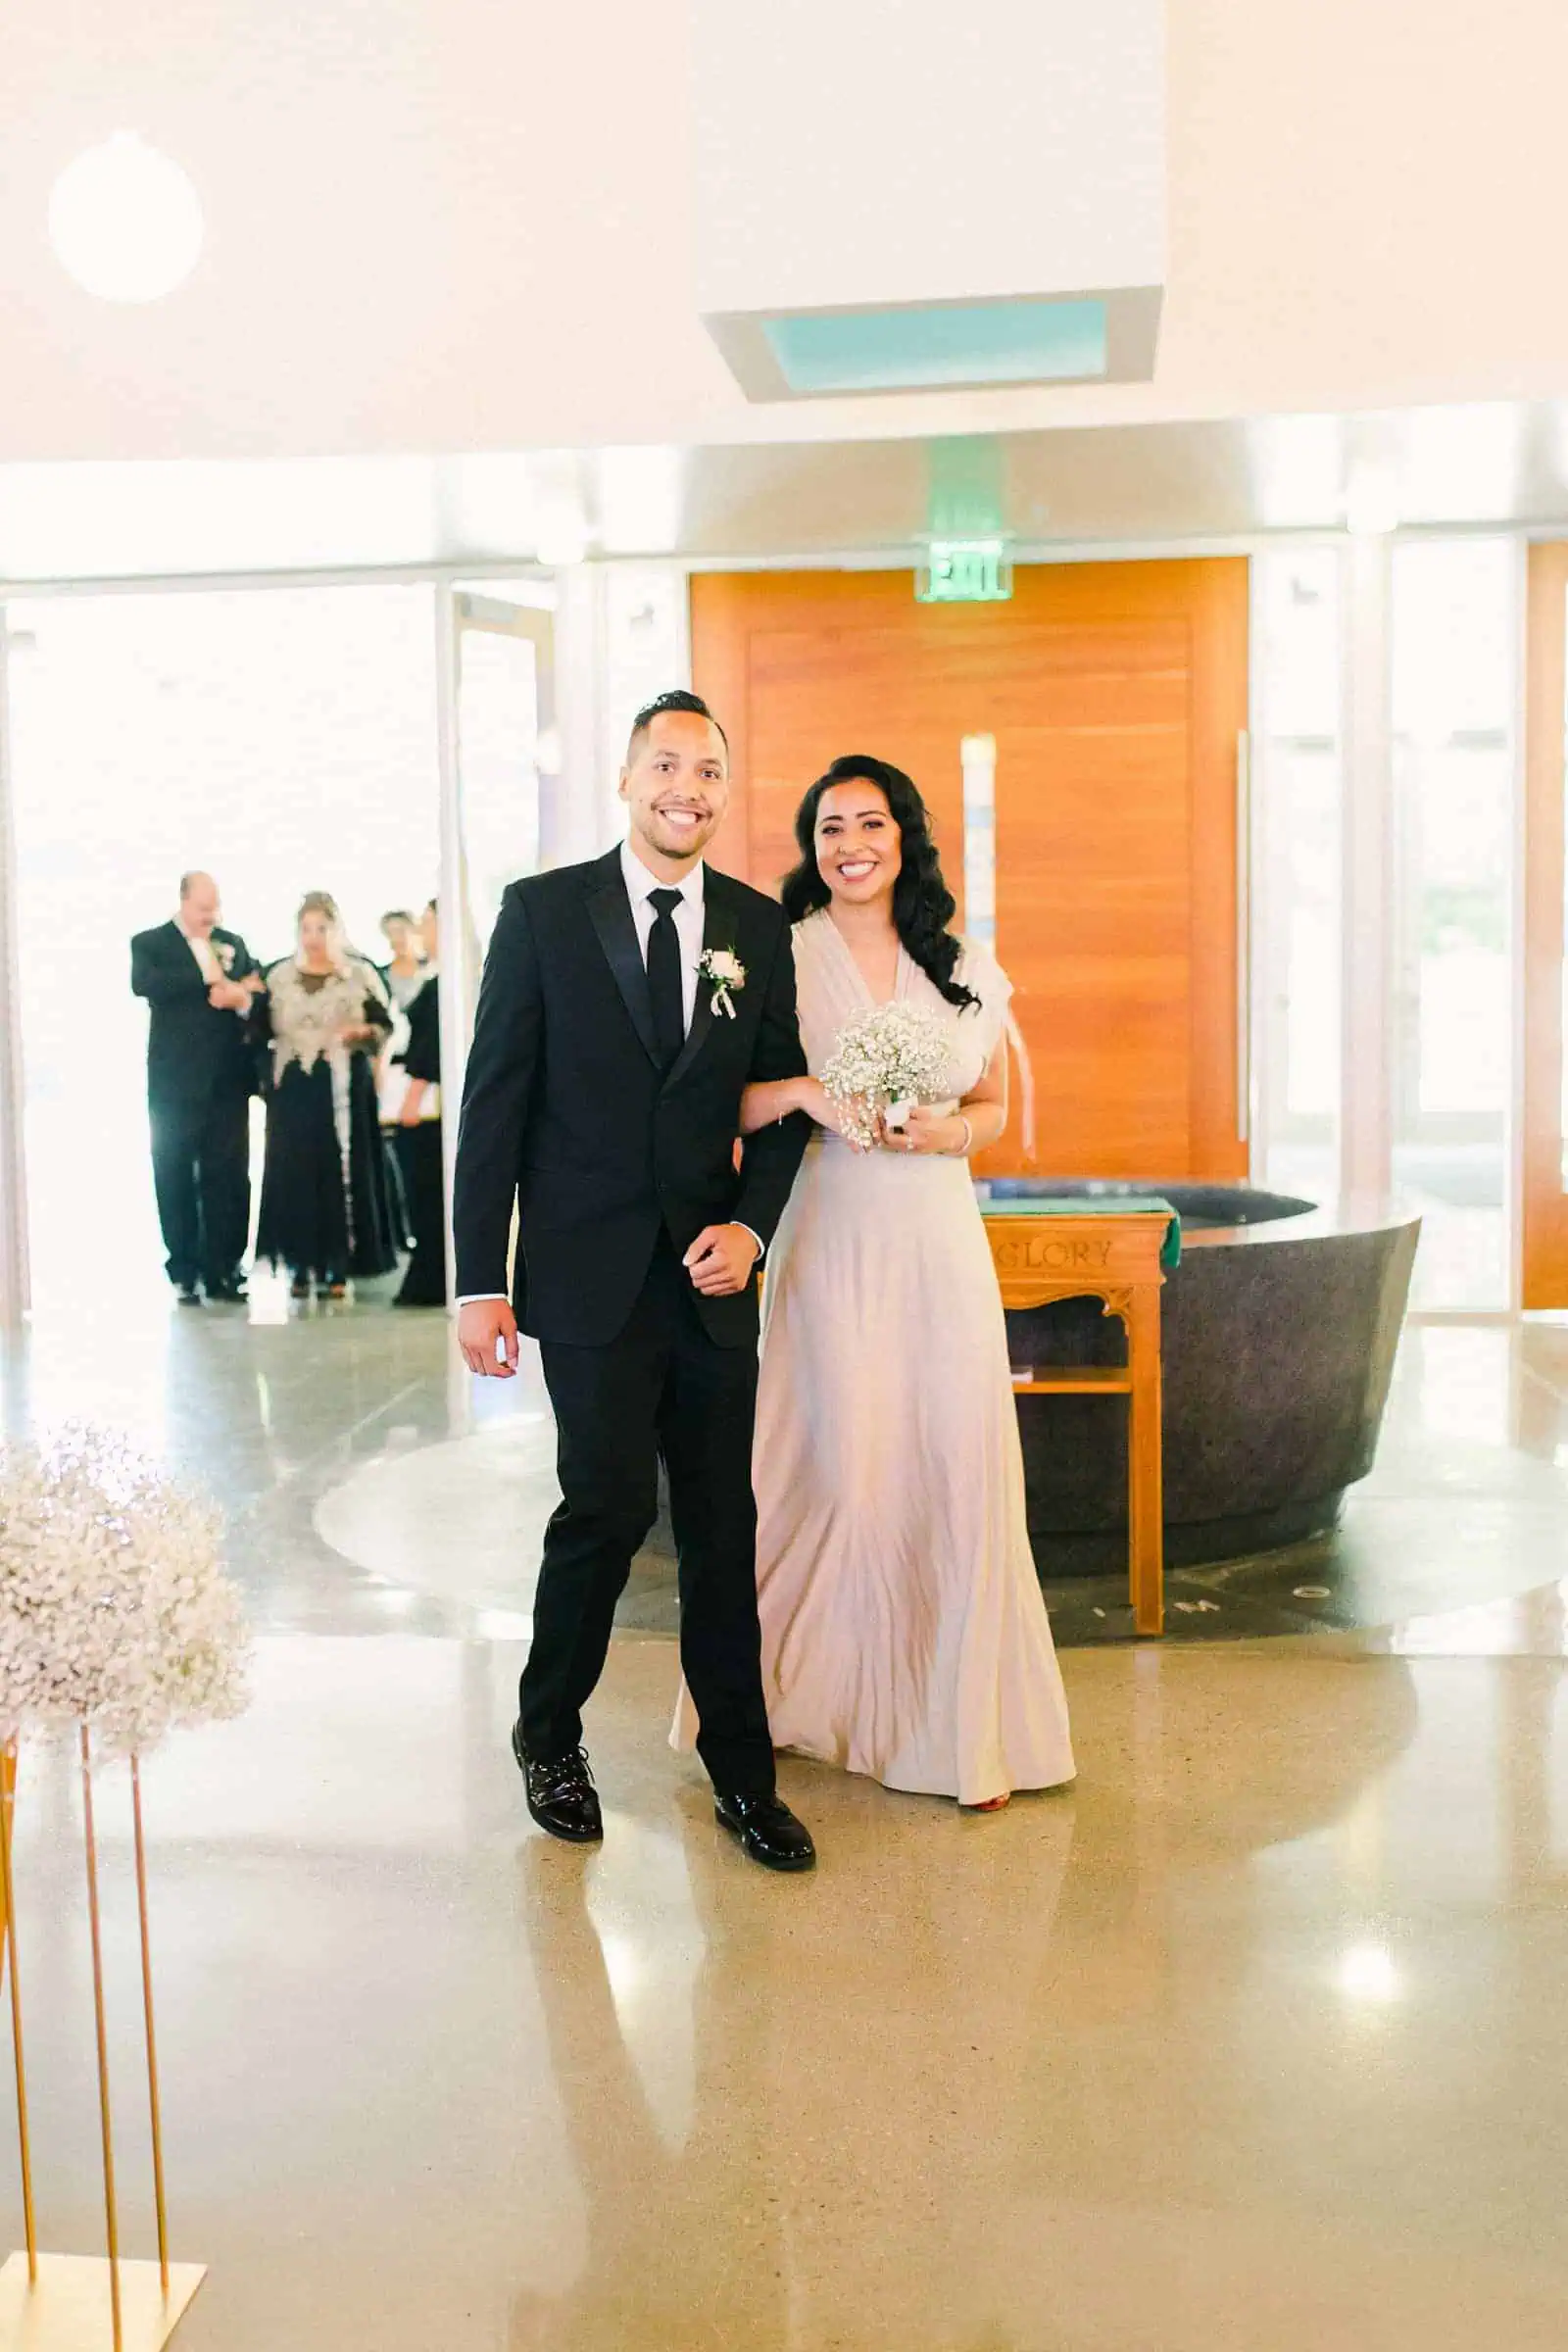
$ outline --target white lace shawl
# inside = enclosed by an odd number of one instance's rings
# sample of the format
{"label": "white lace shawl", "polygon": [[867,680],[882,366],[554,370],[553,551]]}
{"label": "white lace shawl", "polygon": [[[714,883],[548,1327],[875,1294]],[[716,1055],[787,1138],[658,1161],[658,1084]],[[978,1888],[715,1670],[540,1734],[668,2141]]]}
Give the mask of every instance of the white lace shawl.
{"label": "white lace shawl", "polygon": [[308,988],[298,959],[287,957],[268,974],[272,1035],[271,1042],[274,1084],[292,1061],[308,1072],[323,1057],[337,1069],[346,1067],[350,1050],[337,1043],[337,1032],[364,1022],[367,1000],[387,1006],[386,991],[375,969],[358,957],[351,957],[318,988]]}

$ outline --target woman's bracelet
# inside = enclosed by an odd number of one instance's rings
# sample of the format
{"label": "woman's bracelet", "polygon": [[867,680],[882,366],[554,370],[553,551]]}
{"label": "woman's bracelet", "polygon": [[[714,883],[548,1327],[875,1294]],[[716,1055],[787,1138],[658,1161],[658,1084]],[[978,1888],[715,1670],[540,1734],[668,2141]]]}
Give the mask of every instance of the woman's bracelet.
{"label": "woman's bracelet", "polygon": [[973,1131],[971,1122],[967,1116],[960,1112],[956,1114],[964,1130],[962,1146],[953,1155],[968,1158],[973,1147]]}

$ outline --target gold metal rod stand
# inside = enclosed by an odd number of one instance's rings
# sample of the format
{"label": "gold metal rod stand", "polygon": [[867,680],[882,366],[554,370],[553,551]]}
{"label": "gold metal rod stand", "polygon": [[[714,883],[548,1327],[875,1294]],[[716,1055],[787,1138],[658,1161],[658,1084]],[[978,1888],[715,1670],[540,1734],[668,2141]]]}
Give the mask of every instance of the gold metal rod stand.
{"label": "gold metal rod stand", "polygon": [[0,1902],[4,1909],[5,1952],[9,1965],[16,2080],[21,2177],[29,2284],[37,2284],[37,2243],[32,2182],[22,2002],[18,1959],[12,1841],[15,1779],[18,1766],[18,1744],[12,1740],[0,1752]]}
{"label": "gold metal rod stand", "polygon": [[90,1736],[85,1722],[80,1729],[80,1741],[86,1867],[93,1974],[107,2230],[114,2352],[122,2352],[122,2327],[119,2268],[119,2252],[101,1931],[93,1810]]}
{"label": "gold metal rod stand", "polygon": [[135,1867],[139,1919],[151,2132],[159,2254],[162,2288],[167,2298],[170,2284],[167,2210],[149,1931],[146,1865],[138,1756],[133,1753],[130,1760]]}

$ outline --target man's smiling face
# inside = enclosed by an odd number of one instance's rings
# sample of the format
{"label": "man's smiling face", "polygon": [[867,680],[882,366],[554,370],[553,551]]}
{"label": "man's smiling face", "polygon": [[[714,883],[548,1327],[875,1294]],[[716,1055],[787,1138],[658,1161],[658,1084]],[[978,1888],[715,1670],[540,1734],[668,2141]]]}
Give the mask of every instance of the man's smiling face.
{"label": "man's smiling face", "polygon": [[728,760],[722,736],[713,721],[691,710],[659,711],[643,733],[620,778],[619,791],[628,806],[633,844],[653,870],[686,870],[717,831],[729,799]]}

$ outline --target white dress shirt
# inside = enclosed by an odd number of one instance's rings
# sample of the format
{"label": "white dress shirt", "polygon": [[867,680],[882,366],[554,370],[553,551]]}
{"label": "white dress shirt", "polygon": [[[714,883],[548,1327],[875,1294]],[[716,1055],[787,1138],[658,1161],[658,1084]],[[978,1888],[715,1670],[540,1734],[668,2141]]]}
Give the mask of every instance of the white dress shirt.
{"label": "white dress shirt", "polygon": [[682,902],[672,912],[680,953],[683,1004],[683,1028],[688,1034],[692,1024],[704,939],[705,909],[705,866],[700,859],[678,885],[664,884],[643,863],[627,839],[621,847],[621,865],[645,969],[647,964],[650,940],[658,911],[652,904],[651,894],[659,888],[677,888]]}
{"label": "white dress shirt", "polygon": [[220,960],[209,937],[195,935],[187,929],[181,917],[176,914],[174,921],[190,948],[193,956],[209,987],[220,982],[225,977]]}
{"label": "white dress shirt", "polygon": [[[699,964],[704,945],[705,914],[704,862],[699,860],[678,885],[662,883],[640,859],[628,839],[621,846],[621,869],[645,969],[651,935],[659,910],[652,905],[651,894],[659,888],[677,888],[682,902],[672,912],[680,953],[684,1028],[689,1034],[697,999]],[[460,1306],[475,1299],[498,1298],[504,1294],[478,1294],[462,1296],[455,1302]],[[760,1240],[750,1227],[743,1227],[758,1244],[759,1263],[764,1253]]]}

